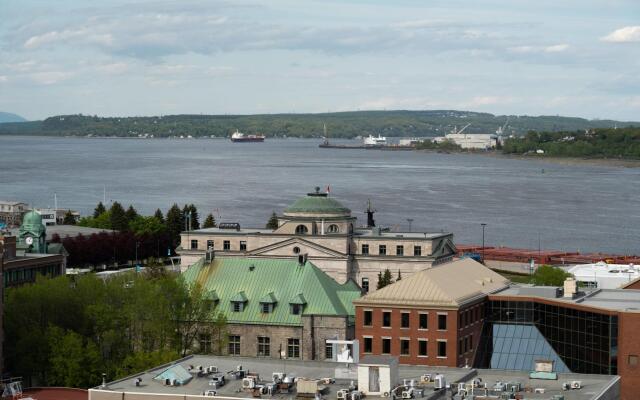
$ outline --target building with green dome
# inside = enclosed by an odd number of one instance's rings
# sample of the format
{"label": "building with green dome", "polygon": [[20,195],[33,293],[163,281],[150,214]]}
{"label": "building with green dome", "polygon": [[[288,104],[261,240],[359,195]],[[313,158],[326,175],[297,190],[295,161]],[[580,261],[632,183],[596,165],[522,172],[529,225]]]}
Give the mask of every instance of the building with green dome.
{"label": "building with green dome", "polygon": [[18,248],[27,253],[40,253],[47,254],[46,232],[46,228],[43,223],[41,215],[34,211],[29,211],[24,215],[22,223],[19,229],[18,238]]}
{"label": "building with green dome", "polygon": [[379,272],[389,269],[395,277],[399,272],[406,276],[434,265],[450,261],[456,252],[452,234],[440,232],[400,232],[375,226],[371,204],[367,208],[367,223],[359,225],[351,210],[334,197],[316,188],[287,206],[278,217],[278,224],[276,229],[254,228],[245,228],[236,223],[222,223],[217,227],[182,232],[181,245],[177,250],[181,257],[181,263],[185,268],[203,258],[212,258],[216,256],[252,258],[287,259],[304,258],[309,260],[338,282],[355,281],[366,291],[375,290]]}

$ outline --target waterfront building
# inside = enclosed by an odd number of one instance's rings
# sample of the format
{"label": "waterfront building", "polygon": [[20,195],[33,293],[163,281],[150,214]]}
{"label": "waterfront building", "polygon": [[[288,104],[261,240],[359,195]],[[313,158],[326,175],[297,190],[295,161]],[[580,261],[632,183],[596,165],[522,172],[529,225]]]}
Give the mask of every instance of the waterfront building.
{"label": "waterfront building", "polygon": [[399,271],[404,277],[429,267],[450,261],[456,252],[452,234],[441,232],[395,232],[375,226],[372,207],[368,207],[367,226],[358,227],[356,217],[352,216],[351,211],[337,200],[317,188],[315,192],[310,193],[294,202],[277,217],[278,221],[276,229],[252,228],[241,228],[239,224],[222,223],[217,227],[182,232],[181,244],[177,250],[183,266],[188,266],[213,253],[226,257],[285,259],[294,260],[304,255],[317,266],[338,282],[346,282],[351,279],[359,284],[364,292],[375,291],[379,273],[388,268],[395,276]]}
{"label": "waterfront building", "polygon": [[439,143],[448,140],[453,142],[458,145],[463,149],[488,150],[496,147],[498,138],[495,134],[477,134],[455,133],[450,133],[442,137],[437,137],[432,140]]}
{"label": "waterfront building", "polygon": [[26,211],[28,207],[26,203],[10,201],[0,201],[0,224],[3,224],[9,227],[17,226],[21,224],[23,215]]}
{"label": "waterfront building", "polygon": [[640,278],[640,267],[632,264],[609,264],[601,261],[597,263],[575,265],[566,271],[573,275],[575,279],[579,282],[581,286],[590,288],[613,289],[620,288],[639,278]]}
{"label": "waterfront building", "polygon": [[45,226],[62,225],[64,224],[64,218],[69,211],[73,216],[74,220],[78,221],[80,217],[80,212],[67,209],[53,208],[35,208],[32,210],[41,215],[43,222]]}
{"label": "waterfront building", "polygon": [[360,357],[371,355],[397,355],[401,364],[454,367],[463,367],[472,364],[483,325],[486,295],[508,287],[509,283],[507,279],[469,258],[465,258],[443,265],[424,270],[354,301],[356,309],[356,337],[359,341]]}
{"label": "waterfront building", "polygon": [[[201,259],[182,274],[187,283],[201,283],[211,303],[212,313],[223,313],[227,319],[228,345],[223,353],[236,356],[281,358],[284,351],[288,359],[311,360],[331,360],[336,356],[334,342],[350,340],[354,338],[354,312],[352,301],[362,295],[360,289],[352,280],[342,284],[338,283],[308,260],[230,258],[216,257],[208,263]],[[200,352],[207,353],[211,351],[212,343],[211,334],[205,330],[200,333],[198,339]]]}

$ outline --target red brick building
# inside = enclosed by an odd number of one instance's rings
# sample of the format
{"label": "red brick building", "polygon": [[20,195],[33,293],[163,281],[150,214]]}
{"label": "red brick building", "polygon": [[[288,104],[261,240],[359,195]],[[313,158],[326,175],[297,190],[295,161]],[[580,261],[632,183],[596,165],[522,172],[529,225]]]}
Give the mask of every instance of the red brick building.
{"label": "red brick building", "polygon": [[507,288],[510,281],[471,259],[463,259],[454,262],[424,270],[355,301],[356,313],[356,337],[360,343],[360,355],[390,355],[397,356],[401,364],[459,367],[469,365],[473,362],[476,347],[482,331],[484,315],[484,304],[487,294]]}

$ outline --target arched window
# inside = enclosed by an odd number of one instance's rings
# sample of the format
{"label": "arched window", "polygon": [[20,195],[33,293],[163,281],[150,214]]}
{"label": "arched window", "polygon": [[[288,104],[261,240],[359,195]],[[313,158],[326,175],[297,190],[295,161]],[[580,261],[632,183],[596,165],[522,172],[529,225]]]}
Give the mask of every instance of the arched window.
{"label": "arched window", "polygon": [[339,233],[339,229],[338,225],[334,224],[330,224],[328,228],[328,233]]}
{"label": "arched window", "polygon": [[295,230],[295,233],[300,235],[303,234],[307,234],[308,230],[308,228],[304,225],[298,225]]}

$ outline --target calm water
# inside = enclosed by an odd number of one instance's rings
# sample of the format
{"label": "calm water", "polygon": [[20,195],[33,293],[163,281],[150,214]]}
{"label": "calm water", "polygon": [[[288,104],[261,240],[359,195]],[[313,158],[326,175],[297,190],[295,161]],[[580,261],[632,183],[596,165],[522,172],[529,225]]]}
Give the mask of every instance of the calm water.
{"label": "calm water", "polygon": [[371,199],[378,212],[375,217],[380,224],[407,230],[407,218],[413,218],[413,230],[453,231],[458,243],[479,243],[481,239],[481,222],[487,223],[486,244],[537,248],[540,237],[541,248],[624,253],[640,253],[640,169],[594,166],[567,166],[531,161],[500,159],[485,156],[360,150],[320,149],[317,141],[295,139],[236,144],[226,140],[158,140],[0,137],[0,200],[21,200],[40,207],[52,206],[55,191],[59,205],[89,213],[103,196],[104,184],[108,199],[134,205],[140,212],[149,214],[159,207],[164,211],[173,203],[194,203],[202,214],[213,211],[220,221],[236,221],[246,226],[263,226],[272,211],[278,212],[315,186],[331,187],[331,194],[351,208],[362,224],[367,199]]}

